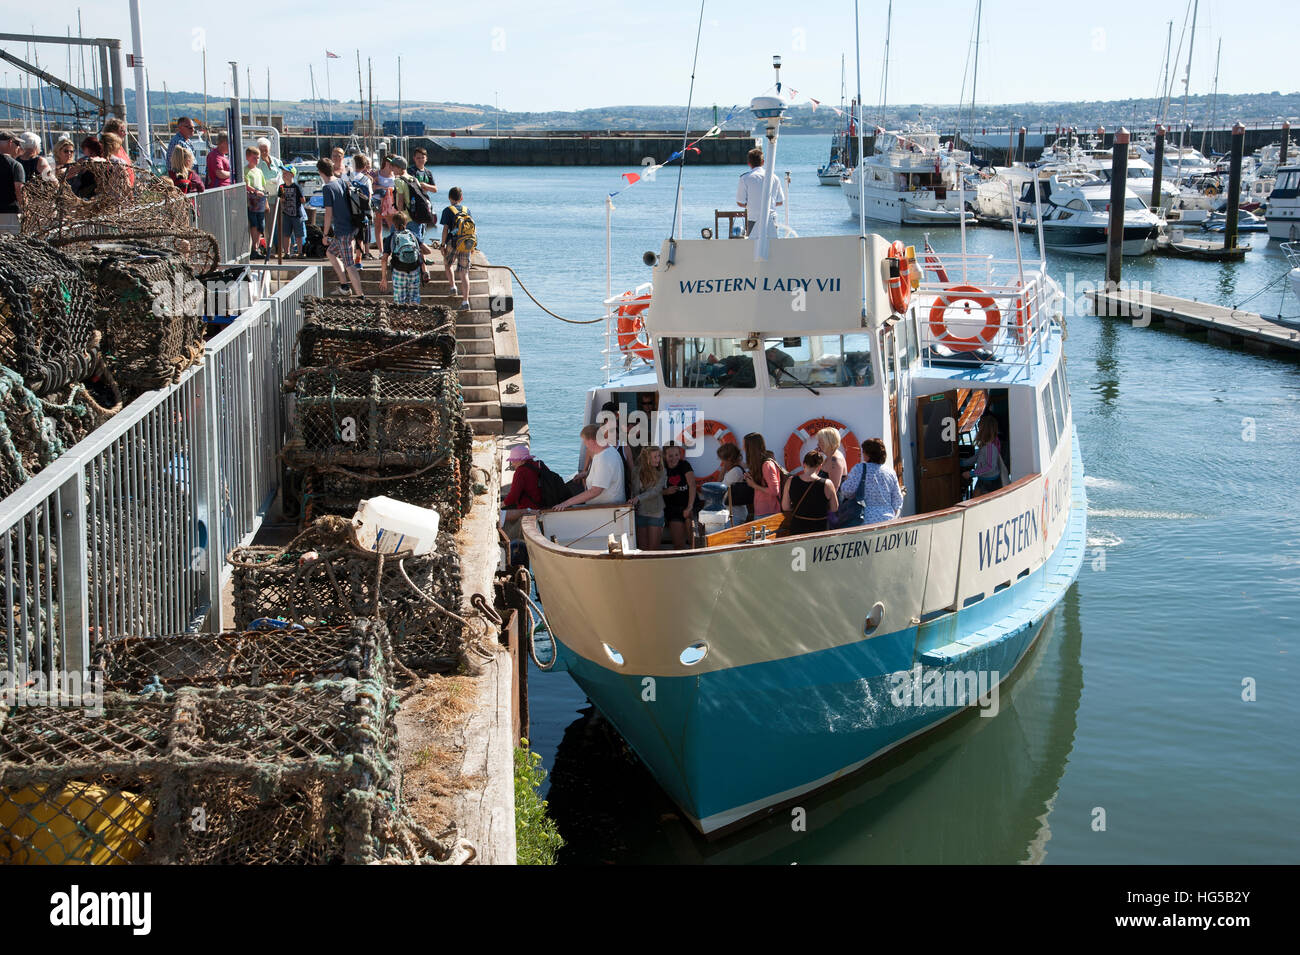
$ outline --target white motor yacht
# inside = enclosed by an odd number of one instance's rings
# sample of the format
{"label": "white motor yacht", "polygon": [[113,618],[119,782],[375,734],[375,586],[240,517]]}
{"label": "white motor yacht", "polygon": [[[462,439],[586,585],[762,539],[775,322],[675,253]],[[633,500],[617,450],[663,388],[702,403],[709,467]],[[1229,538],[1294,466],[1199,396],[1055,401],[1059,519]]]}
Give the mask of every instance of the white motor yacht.
{"label": "white motor yacht", "polygon": [[893,134],[877,129],[876,140],[879,151],[863,160],[842,182],[845,198],[853,215],[857,217],[860,207],[859,191],[865,181],[865,200],[863,207],[866,218],[896,224],[931,225],[960,224],[963,214],[959,198],[958,177],[970,159],[968,151],[941,148],[938,133],[931,127],[916,126]]}

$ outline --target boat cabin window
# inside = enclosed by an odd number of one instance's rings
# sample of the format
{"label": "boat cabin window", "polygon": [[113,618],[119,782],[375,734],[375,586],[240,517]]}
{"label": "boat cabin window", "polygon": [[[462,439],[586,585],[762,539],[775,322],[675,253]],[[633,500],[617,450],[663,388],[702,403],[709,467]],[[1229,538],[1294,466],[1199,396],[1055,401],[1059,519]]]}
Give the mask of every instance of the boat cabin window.
{"label": "boat cabin window", "polygon": [[1048,441],[1048,456],[1054,454],[1059,438],[1060,427],[1058,413],[1054,406],[1055,402],[1050,381],[1043,386],[1040,396],[1042,412],[1046,426]]}
{"label": "boat cabin window", "polygon": [[1078,211],[1088,211],[1088,205],[1083,199],[1075,198],[1068,203],[1067,208]]}
{"label": "boat cabin window", "polygon": [[896,327],[896,335],[899,349],[900,367],[905,370],[910,369],[914,361],[919,355],[919,349],[918,336],[915,312],[901,321]]}
{"label": "boat cabin window", "polygon": [[866,334],[769,337],[764,342],[769,378],[777,389],[869,386],[873,384],[871,361],[871,336]]}
{"label": "boat cabin window", "polygon": [[[1128,211],[1140,211],[1147,208],[1145,203],[1140,197],[1134,196],[1130,196],[1125,198],[1124,208]],[[1108,198],[1104,199],[1097,198],[1088,200],[1091,207],[1094,211],[1105,212],[1109,211],[1110,201]]]}
{"label": "boat cabin window", "polygon": [[756,381],[752,356],[742,348],[743,340],[738,338],[661,338],[659,342],[660,360],[665,388],[756,388]]}
{"label": "boat cabin window", "polygon": [[1052,377],[1051,384],[1053,393],[1054,407],[1058,433],[1064,435],[1065,427],[1067,412],[1063,398],[1059,364]]}

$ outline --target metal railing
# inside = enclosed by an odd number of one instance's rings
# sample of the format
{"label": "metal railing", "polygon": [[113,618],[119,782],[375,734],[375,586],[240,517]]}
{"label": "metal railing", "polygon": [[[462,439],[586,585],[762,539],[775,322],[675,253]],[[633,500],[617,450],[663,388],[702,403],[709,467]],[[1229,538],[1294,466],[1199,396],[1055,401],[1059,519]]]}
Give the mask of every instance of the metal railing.
{"label": "metal railing", "polygon": [[205,346],[203,363],[189,369],[175,385],[143,395],[0,503],[0,560],[5,565],[6,601],[0,612],[0,668],[59,680],[59,675],[84,671],[94,642],[129,635],[152,636],[223,627],[222,590],[227,550],[250,540],[270,508],[280,484],[279,452],[287,425],[280,384],[292,366],[302,298],[322,291],[320,270],[303,271],[271,298],[258,303]]}
{"label": "metal railing", "polygon": [[204,191],[193,196],[198,228],[214,236],[218,244],[222,262],[230,263],[248,261],[250,241],[247,216],[247,192],[242,183]]}
{"label": "metal railing", "polygon": [[[1014,260],[999,260],[987,255],[951,253],[926,253],[918,257],[918,264],[924,263],[924,276],[915,300],[919,314],[922,352],[927,364],[957,360],[974,364],[999,363],[1023,365],[1027,374],[1030,365],[1041,360],[1060,306],[1060,288],[1039,267],[1022,267]],[[951,358],[939,358],[933,346],[940,346],[954,353]],[[947,276],[933,281],[941,267]]]}

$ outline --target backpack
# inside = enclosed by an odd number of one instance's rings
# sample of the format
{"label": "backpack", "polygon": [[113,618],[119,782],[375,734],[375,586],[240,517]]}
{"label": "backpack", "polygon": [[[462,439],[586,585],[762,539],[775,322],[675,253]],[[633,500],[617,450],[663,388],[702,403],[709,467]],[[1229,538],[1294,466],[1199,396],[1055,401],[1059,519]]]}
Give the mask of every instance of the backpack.
{"label": "backpack", "polygon": [[541,494],[541,505],[543,509],[550,509],[561,503],[569,497],[564,480],[558,475],[547,467],[541,460],[536,461],[539,477],[539,483]]}
{"label": "backpack", "polygon": [[468,253],[474,251],[477,247],[476,231],[475,224],[466,207],[462,204],[458,206],[454,205],[449,207],[453,213],[453,224],[450,231],[454,237],[454,251],[458,253]]}
{"label": "backpack", "polygon": [[362,225],[369,222],[371,218],[370,198],[368,192],[354,181],[349,180],[344,184],[345,191],[354,228],[358,228]]}
{"label": "backpack", "polygon": [[303,249],[304,255],[310,258],[323,258],[326,253],[326,246],[323,239],[323,230],[318,226],[309,223],[306,227],[306,242]]}
{"label": "backpack", "polygon": [[431,203],[417,179],[407,176],[401,178],[408,188],[408,194],[407,210],[413,222],[422,225],[431,225],[434,221]]}
{"label": "backpack", "polygon": [[396,271],[411,272],[416,270],[421,263],[420,252],[415,238],[409,230],[403,229],[393,231],[391,242],[391,260],[392,268]]}

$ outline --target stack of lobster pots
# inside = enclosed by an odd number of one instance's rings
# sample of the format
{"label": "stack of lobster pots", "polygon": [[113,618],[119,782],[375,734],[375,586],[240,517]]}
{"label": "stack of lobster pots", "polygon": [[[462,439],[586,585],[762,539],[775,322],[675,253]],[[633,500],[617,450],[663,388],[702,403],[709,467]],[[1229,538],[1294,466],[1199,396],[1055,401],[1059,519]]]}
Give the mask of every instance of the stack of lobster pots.
{"label": "stack of lobster pots", "polygon": [[440,305],[400,305],[381,298],[308,298],[303,305],[304,323],[297,340],[297,368],[286,381],[285,390],[292,395],[292,434],[283,451],[286,463],[301,473],[303,524],[329,514],[351,516],[361,500],[382,495],[439,511],[441,528],[454,533],[472,504],[471,466],[473,431],[466,418],[458,373],[454,315]]}

